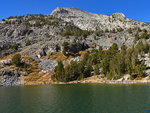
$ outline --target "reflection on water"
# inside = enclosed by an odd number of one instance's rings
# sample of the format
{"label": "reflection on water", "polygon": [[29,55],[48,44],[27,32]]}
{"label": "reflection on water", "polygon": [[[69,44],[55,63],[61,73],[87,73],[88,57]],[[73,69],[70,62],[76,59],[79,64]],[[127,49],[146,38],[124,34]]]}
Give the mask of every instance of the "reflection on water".
{"label": "reflection on water", "polygon": [[92,84],[74,84],[70,85],[52,85],[34,86],[30,86],[8,87],[0,87],[0,113],[146,113],[150,112],[150,85],[112,85]]}

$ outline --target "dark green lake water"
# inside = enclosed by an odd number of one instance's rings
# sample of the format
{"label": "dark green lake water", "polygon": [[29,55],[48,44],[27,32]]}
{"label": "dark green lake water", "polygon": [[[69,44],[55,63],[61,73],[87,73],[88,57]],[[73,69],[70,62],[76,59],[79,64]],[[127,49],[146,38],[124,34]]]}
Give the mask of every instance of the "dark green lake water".
{"label": "dark green lake water", "polygon": [[50,85],[32,86],[28,86],[6,87],[0,87],[0,113],[150,113],[150,85],[113,85],[91,84],[73,84],[71,85]]}

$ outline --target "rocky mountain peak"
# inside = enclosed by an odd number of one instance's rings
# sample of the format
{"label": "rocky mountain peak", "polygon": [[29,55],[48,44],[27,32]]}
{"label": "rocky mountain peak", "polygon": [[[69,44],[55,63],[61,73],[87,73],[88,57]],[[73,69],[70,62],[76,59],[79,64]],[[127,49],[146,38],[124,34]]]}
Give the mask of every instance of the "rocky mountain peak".
{"label": "rocky mountain peak", "polygon": [[126,18],[124,14],[122,13],[114,13],[111,15],[115,18],[121,19],[125,19]]}
{"label": "rocky mountain peak", "polygon": [[64,13],[68,13],[68,11],[63,8],[57,7],[52,13],[52,15],[63,14]]}
{"label": "rocky mountain peak", "polygon": [[84,12],[83,11],[75,7],[69,8],[65,8],[57,7],[51,14],[51,15],[55,15],[56,17],[56,14],[59,18],[60,14],[62,15],[69,16],[67,17],[72,16],[76,16],[83,15],[83,12],[85,14],[85,13],[89,14],[86,12]]}
{"label": "rocky mountain peak", "polygon": [[83,30],[106,30],[106,29],[110,30],[122,28],[122,29],[137,28],[135,27],[145,28],[149,28],[150,24],[148,26],[144,26],[142,22],[136,21],[126,18],[124,14],[122,13],[114,13],[111,15],[95,14],[83,11],[77,8],[59,8],[61,7],[57,8],[50,14],[57,18],[61,18],[63,20],[67,22],[71,22],[72,23],[78,27]]}

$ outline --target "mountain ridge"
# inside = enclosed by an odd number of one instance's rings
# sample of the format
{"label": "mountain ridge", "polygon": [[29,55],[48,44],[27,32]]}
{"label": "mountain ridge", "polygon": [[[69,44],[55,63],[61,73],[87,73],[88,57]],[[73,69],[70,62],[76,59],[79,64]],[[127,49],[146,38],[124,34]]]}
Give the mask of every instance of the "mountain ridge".
{"label": "mountain ridge", "polygon": [[[127,29],[135,27],[149,28],[150,28],[150,23],[147,23],[147,26],[144,26],[145,22],[142,22],[126,18],[124,14],[122,13],[114,13],[110,15],[99,14],[95,14],[83,11],[77,8],[61,8],[59,7],[52,11],[51,15],[55,16],[56,18],[60,18],[65,21],[75,23],[73,24],[77,26],[81,29],[84,30],[99,30],[106,29],[110,30],[114,29],[119,28]],[[87,24],[84,24],[85,23]]]}
{"label": "mountain ridge", "polygon": [[117,12],[110,14],[102,14],[94,13],[82,10],[76,7],[56,7],[51,13],[52,16],[54,12],[61,9],[67,9],[76,10],[77,12],[77,10],[82,12],[91,14],[100,15],[104,15],[109,16],[116,13],[119,14],[123,15],[125,18],[125,14],[121,12]]}

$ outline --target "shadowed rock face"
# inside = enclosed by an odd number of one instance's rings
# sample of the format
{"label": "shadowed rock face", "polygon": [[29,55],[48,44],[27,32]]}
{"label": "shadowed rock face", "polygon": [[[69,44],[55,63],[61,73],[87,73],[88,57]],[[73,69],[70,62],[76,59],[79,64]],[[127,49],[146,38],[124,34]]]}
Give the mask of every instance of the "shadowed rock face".
{"label": "shadowed rock face", "polygon": [[95,30],[100,29],[98,30],[103,30],[107,29],[110,30],[114,29],[119,28],[127,29],[135,27],[149,28],[150,27],[150,23],[148,26],[143,26],[143,23],[138,21],[136,21],[126,18],[124,14],[120,13],[115,13],[111,15],[94,14],[83,11],[76,8],[57,8],[50,14],[58,18],[60,18],[65,21],[75,23],[73,24],[77,26],[81,29],[86,30]]}
{"label": "shadowed rock face", "polygon": [[70,43],[68,47],[68,53],[71,55],[73,55],[79,52],[79,51],[83,51],[89,48],[89,46],[87,44],[83,43]]}

